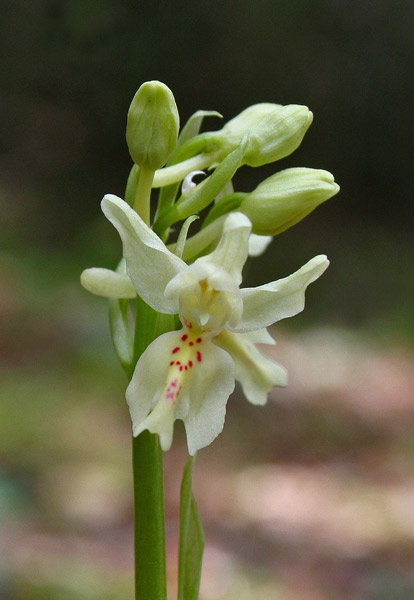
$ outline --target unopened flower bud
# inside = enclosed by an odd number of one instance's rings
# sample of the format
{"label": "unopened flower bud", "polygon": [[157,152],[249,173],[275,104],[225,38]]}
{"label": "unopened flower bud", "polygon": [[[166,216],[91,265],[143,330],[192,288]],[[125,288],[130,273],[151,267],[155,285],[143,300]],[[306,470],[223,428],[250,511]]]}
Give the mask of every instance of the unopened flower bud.
{"label": "unopened flower bud", "polygon": [[130,154],[134,162],[141,167],[154,171],[164,166],[176,147],[179,128],[179,116],[174,97],[170,89],[164,84],[158,81],[148,81],[139,88],[132,101],[128,112],[126,138]]}
{"label": "unopened flower bud", "polygon": [[271,112],[278,108],[281,108],[281,105],[270,103],[258,103],[247,108],[240,113],[235,117],[226,123],[222,129],[214,133],[214,138],[219,147],[223,150],[224,155],[235,149],[240,143],[242,139],[249,129]]}
{"label": "unopened flower bud", "polygon": [[251,127],[248,132],[249,141],[247,151],[244,158],[244,163],[250,166],[255,167],[279,160],[284,157],[292,153],[300,144],[313,119],[312,113],[306,106],[296,105],[285,105],[270,112]]}
{"label": "unopened flower bud", "polygon": [[332,174],[324,170],[305,168],[291,168],[282,171],[270,177],[258,185],[254,191],[246,195],[242,202],[239,210],[248,216],[252,223],[252,231],[257,234],[264,235],[276,235],[300,221],[320,204],[333,196],[339,191],[339,187],[335,182]]}

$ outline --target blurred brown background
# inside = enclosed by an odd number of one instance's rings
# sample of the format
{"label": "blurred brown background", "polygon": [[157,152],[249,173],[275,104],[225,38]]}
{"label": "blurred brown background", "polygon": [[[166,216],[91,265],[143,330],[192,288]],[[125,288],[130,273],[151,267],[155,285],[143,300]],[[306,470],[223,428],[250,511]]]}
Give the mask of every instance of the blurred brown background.
{"label": "blurred brown background", "polygon": [[[115,266],[121,248],[117,236],[100,213],[99,200],[108,191],[122,196],[130,165],[124,135],[127,108],[138,86],[147,79],[160,79],[173,90],[183,123],[196,109],[216,109],[228,119],[250,104],[265,101],[305,104],[314,112],[314,122],[300,148],[277,167],[304,166],[329,169],[341,186],[341,193],[301,223],[275,239],[266,258],[246,266],[246,286],[286,276],[316,254],[325,252],[332,261],[328,273],[309,290],[306,312],[277,326],[273,332],[278,341],[272,355],[290,370],[290,386],[285,390],[275,390],[265,409],[251,407],[238,393],[231,399],[224,434],[198,457],[194,487],[207,532],[202,600],[411,600],[414,596],[414,407],[413,384],[414,295],[412,209],[413,4],[409,2],[316,0],[145,3],[128,0],[18,0],[0,3],[0,154],[1,389],[0,402],[0,597],[5,600],[132,599],[132,497],[130,467],[130,422],[123,396],[125,381],[112,352],[104,300],[89,296],[78,285],[79,272],[88,265]],[[171,593],[174,597],[179,478],[186,451],[181,427],[177,427],[176,444],[166,456],[167,544]],[[276,168],[242,170],[235,181],[239,190],[248,191]],[[205,126],[215,130],[221,122],[210,119]]]}

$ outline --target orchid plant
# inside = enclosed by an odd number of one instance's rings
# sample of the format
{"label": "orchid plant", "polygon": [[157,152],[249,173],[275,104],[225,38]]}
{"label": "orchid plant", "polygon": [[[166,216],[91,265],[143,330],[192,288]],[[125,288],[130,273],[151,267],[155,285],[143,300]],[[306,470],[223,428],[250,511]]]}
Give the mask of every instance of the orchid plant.
{"label": "orchid plant", "polygon": [[[132,420],[135,505],[135,577],[136,599],[166,600],[165,554],[162,469],[162,452],[171,449],[175,419],[184,421],[190,458],[182,478],[178,600],[198,599],[204,537],[192,492],[191,477],[195,452],[210,444],[223,429],[227,402],[238,380],[249,403],[264,405],[271,388],[287,384],[287,370],[263,354],[256,344],[275,344],[267,327],[304,309],[306,287],[323,273],[330,262],[323,254],[313,258],[292,275],[255,288],[241,287],[243,268],[249,255],[259,256],[275,236],[299,221],[340,189],[328,171],[304,168],[285,169],[270,177],[250,193],[235,192],[232,180],[237,170],[244,165],[255,167],[281,159],[297,149],[312,120],[312,113],[302,105],[253,104],[217,131],[199,133],[204,117],[221,116],[214,111],[196,111],[179,133],[179,119],[174,97],[165,85],[154,80],[141,85],[128,111],[127,142],[134,163],[129,176],[124,200],[108,193],[101,202],[102,211],[121,236],[123,252],[117,269],[87,268],[81,275],[81,284],[90,292],[110,299],[110,324],[115,351],[130,381],[125,394]],[[157,206],[152,210],[152,189],[159,188]],[[199,219],[198,231],[189,237],[190,226]],[[194,177],[207,174],[199,169],[208,169],[208,175],[197,185]],[[175,242],[167,243],[176,231]]]}

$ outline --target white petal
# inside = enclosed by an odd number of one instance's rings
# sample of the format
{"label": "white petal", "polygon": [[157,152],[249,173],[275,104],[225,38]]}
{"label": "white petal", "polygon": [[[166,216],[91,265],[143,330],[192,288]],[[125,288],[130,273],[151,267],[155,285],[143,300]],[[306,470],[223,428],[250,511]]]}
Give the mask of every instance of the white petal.
{"label": "white petal", "polygon": [[303,310],[305,301],[305,291],[308,285],[320,277],[329,265],[328,259],[322,254],[312,259],[297,271],[288,277],[254,288],[246,288],[241,290],[243,301],[243,313],[240,321],[233,331],[240,332],[245,332],[266,327],[282,319],[293,316]]}
{"label": "white petal", "polygon": [[227,330],[223,330],[220,335],[214,338],[214,342],[227,351],[231,356],[234,362],[236,370],[236,379],[241,383],[244,395],[252,404],[259,405],[265,405],[269,391],[275,386],[283,386],[287,385],[287,372],[285,368],[268,358],[259,351],[255,345],[257,338],[256,332],[240,334],[233,333]]}
{"label": "white petal", "polygon": [[[274,339],[266,328],[254,331],[248,333],[249,339],[252,342],[256,344],[260,343],[261,344],[271,345],[275,345],[276,343],[275,339]],[[240,334],[243,335],[245,334]]]}
{"label": "white petal", "polygon": [[251,234],[249,239],[249,243],[248,250],[249,256],[256,257],[262,255],[266,250],[269,245],[273,240],[273,236],[265,236],[261,235]]}
{"label": "white petal", "polygon": [[224,222],[222,234],[220,241],[216,248],[208,255],[197,260],[196,263],[200,263],[209,262],[221,267],[226,270],[239,286],[242,280],[241,273],[248,256],[248,242],[251,229],[251,222],[243,213],[237,212],[233,212],[228,215]]}
{"label": "white petal", "polygon": [[133,435],[137,437],[144,429],[148,429],[153,433],[159,433],[163,449],[170,448],[166,441],[172,442],[168,438],[170,431],[172,434],[172,424],[174,420],[174,415],[162,410],[162,403],[157,414],[150,419],[151,411],[158,403],[162,394],[166,380],[171,356],[171,351],[176,345],[179,340],[179,332],[175,331],[163,334],[154,340],[147,348],[141,356],[137,364],[132,378],[126,392],[126,399],[128,403],[133,425]]}
{"label": "white petal", "polygon": [[189,454],[194,455],[196,451],[210,444],[223,429],[226,410],[227,401],[234,388],[235,383],[234,376],[234,364],[228,353],[214,345],[211,341],[206,340],[201,347],[201,362],[192,374],[191,385],[184,391],[188,394],[187,404],[181,401],[177,408],[176,416],[184,421],[187,437]]}
{"label": "white petal", "polygon": [[175,275],[186,268],[186,264],[178,257],[169,251],[159,237],[152,231],[129,205],[121,199],[113,195],[106,195],[101,204],[104,214],[119,232],[123,243],[123,253],[126,263],[127,271],[138,294],[151,306],[159,312],[173,314],[178,312],[178,302],[174,299],[168,299],[164,297],[164,291],[167,284]]}
{"label": "white petal", "polygon": [[[163,450],[168,450],[171,445],[174,419],[182,419],[185,424],[190,455],[207,445],[220,433],[223,427],[227,400],[234,387],[234,365],[230,356],[207,339],[191,343],[191,332],[187,329],[162,334],[149,345],[138,361],[134,374],[126,392],[126,396],[133,424],[133,435],[138,435],[145,429],[158,434]],[[189,365],[184,370],[177,366],[170,366],[177,358],[181,360],[180,366]],[[172,400],[168,400],[168,391],[178,392]]]}
{"label": "white petal", "polygon": [[104,268],[90,268],[83,271],[80,278],[82,286],[89,291],[97,295],[109,298],[136,298],[136,291],[128,275],[120,273]]}

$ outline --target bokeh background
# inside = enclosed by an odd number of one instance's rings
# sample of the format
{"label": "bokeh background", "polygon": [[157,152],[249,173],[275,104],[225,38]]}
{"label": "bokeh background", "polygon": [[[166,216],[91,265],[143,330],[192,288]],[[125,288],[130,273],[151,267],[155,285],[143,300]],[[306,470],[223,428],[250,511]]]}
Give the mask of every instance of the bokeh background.
{"label": "bokeh background", "polygon": [[[297,0],[145,2],[126,0],[16,0],[0,3],[0,115],[1,296],[0,489],[0,597],[5,600],[132,599],[132,502],[129,418],[123,396],[125,380],[110,346],[106,302],[81,290],[78,275],[85,266],[115,266],[120,253],[120,241],[100,213],[99,202],[105,192],[122,195],[131,163],[124,139],[126,113],[135,90],[146,79],[160,79],[173,89],[183,122],[198,108],[219,110],[226,120],[250,104],[264,101],[307,104],[316,115],[300,149],[280,163],[280,168],[303,166],[330,169],[341,186],[341,192],[304,221],[275,239],[267,256],[246,267],[246,284],[254,285],[289,274],[317,253],[326,253],[332,261],[328,272],[308,291],[306,312],[274,329],[278,344],[271,354],[290,370],[290,386],[273,392],[265,409],[250,407],[238,392],[230,401],[224,433],[197,458],[194,489],[207,531],[202,587],[202,600],[411,600],[414,596],[414,376],[413,372],[414,296],[412,209],[413,2],[385,0]],[[174,599],[180,472],[185,459],[184,435],[178,425],[175,446],[165,457],[167,536],[170,592]],[[242,170],[235,180],[240,191],[249,191],[274,168]],[[209,119],[207,128],[220,128],[220,121]]]}

